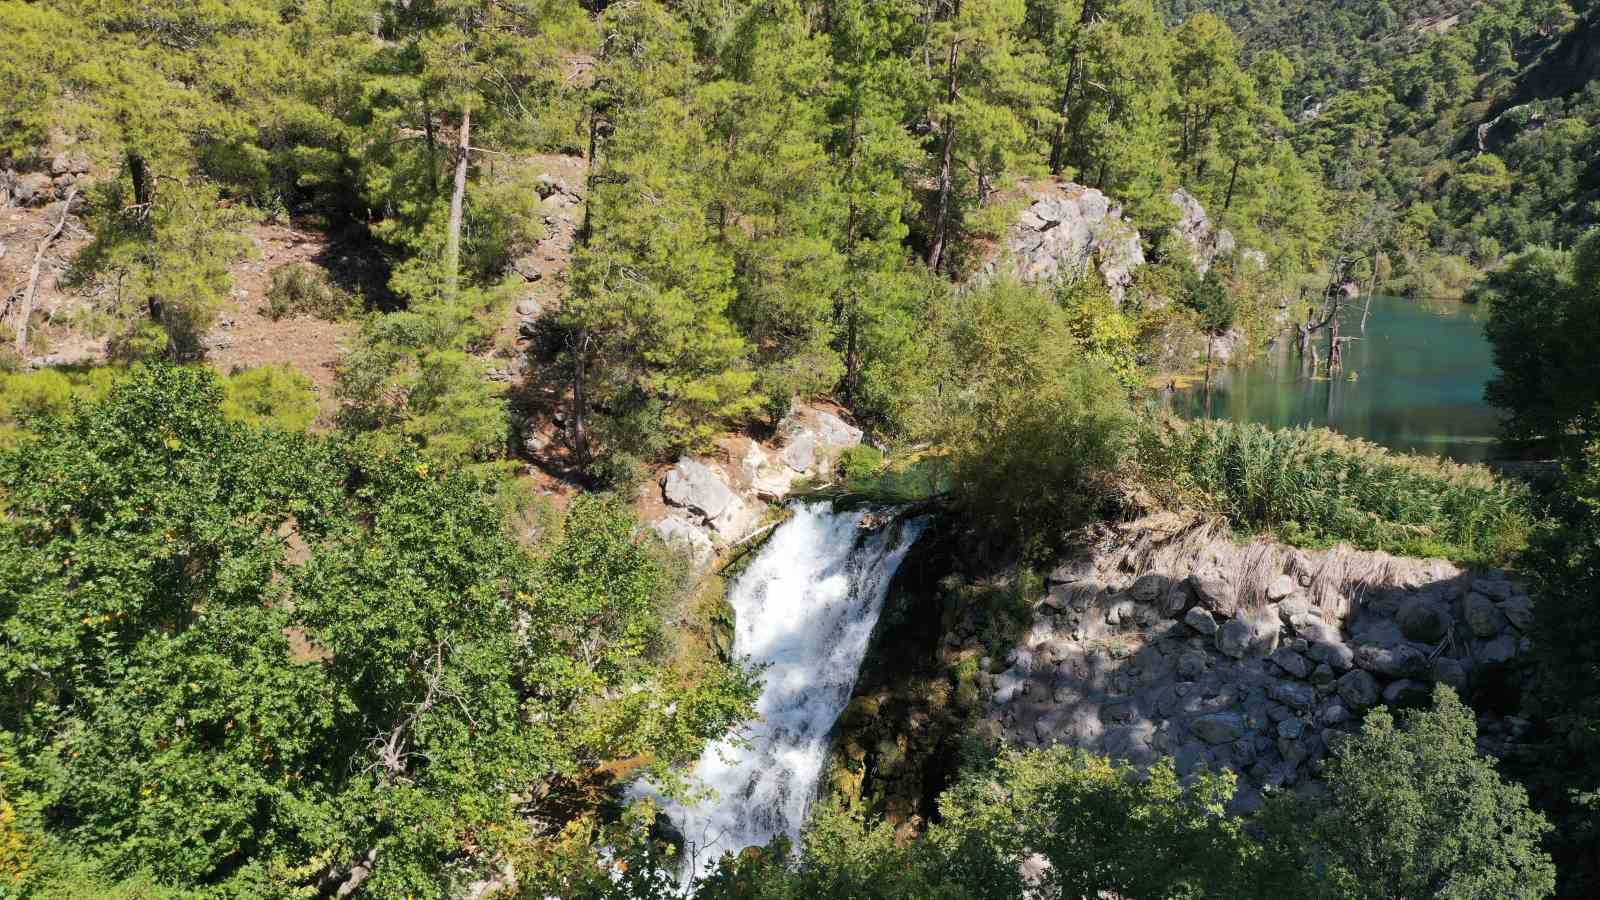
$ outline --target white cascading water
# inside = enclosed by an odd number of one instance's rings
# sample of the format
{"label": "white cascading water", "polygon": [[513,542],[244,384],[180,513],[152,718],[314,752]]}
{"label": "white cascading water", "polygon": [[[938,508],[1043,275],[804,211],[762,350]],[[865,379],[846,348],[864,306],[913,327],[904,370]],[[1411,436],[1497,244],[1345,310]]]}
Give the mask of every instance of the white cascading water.
{"label": "white cascading water", "polygon": [[781,525],[729,591],[736,619],[733,653],[764,669],[758,719],[744,726],[745,746],[722,741],[708,748],[693,769],[691,783],[714,790],[714,796],[692,805],[668,804],[664,810],[686,839],[682,877],[687,881],[711,868],[724,853],[767,844],[780,833],[797,842],[822,775],[832,729],[849,700],[894,573],[926,524],[916,518],[865,531],[867,511],[837,512],[827,503],[796,503],[790,520]]}

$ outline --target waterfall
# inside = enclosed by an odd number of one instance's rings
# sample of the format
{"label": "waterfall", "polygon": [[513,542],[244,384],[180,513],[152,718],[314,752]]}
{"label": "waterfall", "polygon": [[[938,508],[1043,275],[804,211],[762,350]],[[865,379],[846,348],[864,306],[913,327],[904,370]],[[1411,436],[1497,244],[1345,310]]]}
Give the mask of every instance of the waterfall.
{"label": "waterfall", "polygon": [[691,784],[712,789],[715,796],[692,804],[669,803],[664,810],[686,839],[684,880],[706,872],[726,852],[763,845],[782,833],[797,842],[825,766],[831,730],[848,702],[893,575],[924,527],[923,520],[898,521],[867,531],[867,511],[835,512],[828,503],[795,503],[791,520],[781,525],[729,591],[736,619],[733,653],[764,669],[757,718],[743,728],[744,746],[723,740],[707,748],[692,771]]}

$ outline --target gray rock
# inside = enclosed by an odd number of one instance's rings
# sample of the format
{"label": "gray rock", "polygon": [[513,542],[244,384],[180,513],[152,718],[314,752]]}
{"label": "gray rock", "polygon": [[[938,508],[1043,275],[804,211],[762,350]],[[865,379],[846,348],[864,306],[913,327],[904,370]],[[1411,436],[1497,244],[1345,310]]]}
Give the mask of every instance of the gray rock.
{"label": "gray rock", "polygon": [[1388,678],[1403,678],[1425,675],[1429,667],[1427,657],[1415,647],[1405,644],[1386,646],[1370,644],[1365,644],[1356,648],[1355,661],[1359,667]]}
{"label": "gray rock", "polygon": [[1184,616],[1184,623],[1202,635],[1210,636],[1218,634],[1219,626],[1211,613],[1199,607],[1194,607]]}
{"label": "gray rock", "polygon": [[1309,709],[1316,703],[1317,695],[1315,690],[1312,686],[1296,682],[1286,681],[1279,681],[1273,683],[1268,692],[1269,696],[1274,700],[1294,709]]}
{"label": "gray rock", "polygon": [[1320,686],[1330,685],[1335,682],[1335,674],[1333,668],[1325,663],[1319,663],[1311,672],[1309,679],[1314,685]]}
{"label": "gray rock", "polygon": [[1072,583],[1096,575],[1097,571],[1093,557],[1081,557],[1061,564],[1048,575],[1047,581],[1052,584],[1059,584]]}
{"label": "gray rock", "polygon": [[1160,601],[1160,613],[1167,618],[1174,618],[1185,611],[1193,600],[1193,596],[1186,581],[1172,582]]}
{"label": "gray rock", "polygon": [[1472,584],[1472,590],[1481,594],[1496,602],[1502,602],[1510,600],[1519,593],[1515,586],[1510,582],[1502,577],[1475,579]]}
{"label": "gray rock", "polygon": [[695,567],[699,568],[709,563],[714,555],[714,548],[710,537],[704,529],[685,519],[677,516],[670,516],[655,523],[653,529],[665,544],[678,549],[688,555]]}
{"label": "gray rock", "polygon": [[1497,608],[1514,627],[1523,632],[1531,630],[1534,620],[1534,614],[1531,602],[1527,597],[1518,597],[1498,603]]}
{"label": "gray rock", "polygon": [[50,176],[44,173],[34,172],[19,174],[16,178],[11,190],[14,201],[21,206],[34,206],[43,205],[54,197],[54,187]]}
{"label": "gray rock", "polygon": [[1178,658],[1175,670],[1178,678],[1187,681],[1195,681],[1204,675],[1207,665],[1207,656],[1203,651],[1189,650],[1181,654]]}
{"label": "gray rock", "polygon": [[1277,607],[1280,618],[1284,624],[1292,627],[1296,616],[1309,616],[1315,612],[1308,599],[1302,595],[1291,594],[1278,603]]}
{"label": "gray rock", "polygon": [[1462,614],[1469,628],[1476,637],[1488,639],[1497,635],[1507,626],[1506,618],[1488,597],[1483,594],[1474,591],[1466,594],[1462,601]]}
{"label": "gray rock", "polygon": [[1241,713],[1231,712],[1218,712],[1198,717],[1191,722],[1191,730],[1203,740],[1212,745],[1231,743],[1244,735],[1247,725],[1245,717]]}
{"label": "gray rock", "polygon": [[818,442],[815,434],[805,430],[791,438],[780,454],[781,459],[789,468],[798,473],[808,472],[816,465],[817,459]]}
{"label": "gray rock", "polygon": [[1174,232],[1190,246],[1192,260],[1198,274],[1205,275],[1218,258],[1232,255],[1236,249],[1235,239],[1228,230],[1215,227],[1198,199],[1183,188],[1179,188],[1169,197],[1180,213],[1180,220],[1174,227]]}
{"label": "gray rock", "polygon": [[541,304],[534,298],[530,297],[526,297],[516,303],[516,312],[519,317],[525,319],[531,319],[540,317],[543,312]]}
{"label": "gray rock", "polygon": [[1133,599],[1141,603],[1153,603],[1163,594],[1166,586],[1167,579],[1163,576],[1156,574],[1146,574],[1135,581],[1129,591]]}
{"label": "gray rock", "polygon": [[850,425],[834,413],[826,411],[818,411],[815,416],[815,429],[819,446],[830,453],[858,446],[863,440],[864,434],[862,430]]}
{"label": "gray rock", "polygon": [[1335,685],[1339,696],[1350,709],[1359,710],[1368,708],[1375,704],[1379,696],[1379,690],[1376,680],[1366,671],[1356,669],[1339,678]]}
{"label": "gray rock", "polygon": [[1281,574],[1268,584],[1265,592],[1269,601],[1276,602],[1284,600],[1294,593],[1297,587],[1295,579],[1286,574]]}
{"label": "gray rock", "polygon": [[1316,663],[1329,666],[1332,670],[1343,671],[1351,669],[1355,663],[1355,652],[1340,640],[1311,640],[1306,654],[1309,659]]}
{"label": "gray rock", "polygon": [[1324,727],[1333,727],[1341,724],[1348,720],[1349,712],[1340,700],[1331,700],[1318,712],[1318,720]]}
{"label": "gray rock", "polygon": [[1518,640],[1514,634],[1508,633],[1499,636],[1485,644],[1477,655],[1478,659],[1485,663],[1493,665],[1504,664],[1514,658],[1518,650]]}
{"label": "gray rock", "polygon": [[700,515],[708,520],[718,518],[733,505],[739,502],[737,497],[718,473],[696,460],[684,457],[664,476],[662,482],[664,498],[669,505],[687,509]]}
{"label": "gray rock", "polygon": [[1411,640],[1435,645],[1449,632],[1453,624],[1450,617],[1440,604],[1423,595],[1413,595],[1402,601],[1397,616],[1397,622],[1404,635]]}
{"label": "gray rock", "polygon": [[1207,570],[1190,574],[1188,581],[1192,591],[1200,605],[1221,616],[1231,617],[1237,610],[1236,592],[1232,584],[1217,570]]}
{"label": "gray rock", "polygon": [[1289,718],[1278,723],[1276,730],[1279,737],[1294,740],[1299,738],[1305,733],[1306,727],[1304,722],[1297,718]]}
{"label": "gray rock", "polygon": [[1003,257],[990,263],[980,274],[980,279],[994,277],[1003,265],[1012,276],[1025,283],[1072,282],[1087,275],[1096,265],[1115,302],[1120,304],[1133,278],[1133,271],[1144,264],[1143,248],[1136,229],[1122,218],[1122,212],[1100,191],[1069,183],[1056,185],[1032,194],[1033,203],[1003,238]]}
{"label": "gray rock", "polygon": [[1218,651],[1236,659],[1242,658],[1250,651],[1252,631],[1250,625],[1241,618],[1235,617],[1224,623],[1215,635],[1215,641]]}
{"label": "gray rock", "polygon": [[1311,665],[1307,659],[1299,653],[1287,648],[1281,647],[1270,656],[1271,661],[1295,678],[1305,678],[1311,673]]}

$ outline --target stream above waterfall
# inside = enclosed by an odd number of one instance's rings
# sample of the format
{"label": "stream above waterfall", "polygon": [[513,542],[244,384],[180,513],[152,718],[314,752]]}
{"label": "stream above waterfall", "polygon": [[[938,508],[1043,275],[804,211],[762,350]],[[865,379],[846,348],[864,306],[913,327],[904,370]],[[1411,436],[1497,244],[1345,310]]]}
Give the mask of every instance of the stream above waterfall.
{"label": "stream above waterfall", "polygon": [[690,785],[713,793],[697,802],[665,804],[664,811],[685,838],[683,880],[708,872],[723,854],[766,844],[781,834],[796,843],[818,790],[835,724],[848,703],[895,572],[924,529],[925,519],[893,519],[877,524],[884,515],[866,510],[835,511],[829,503],[794,503],[790,519],[780,526],[730,588],[729,600],[735,614],[734,655],[761,670],[762,692],[757,705],[758,718],[741,727],[738,740],[722,740],[707,748],[691,772]]}

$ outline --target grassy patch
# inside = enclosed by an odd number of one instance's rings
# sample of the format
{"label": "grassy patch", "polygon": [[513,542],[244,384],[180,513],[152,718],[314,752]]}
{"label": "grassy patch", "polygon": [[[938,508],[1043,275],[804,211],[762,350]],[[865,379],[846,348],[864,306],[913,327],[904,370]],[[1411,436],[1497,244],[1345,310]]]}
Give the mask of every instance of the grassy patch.
{"label": "grassy patch", "polygon": [[1483,467],[1458,464],[1436,458],[1397,453],[1323,429],[1273,429],[1254,424],[1173,421],[1143,429],[1139,458],[1143,480],[1155,489],[1217,510],[1243,530],[1269,533],[1289,543],[1312,548],[1340,543],[1415,556],[1437,556],[1467,563],[1504,563],[1525,546],[1535,516],[1527,489],[1501,479]]}

